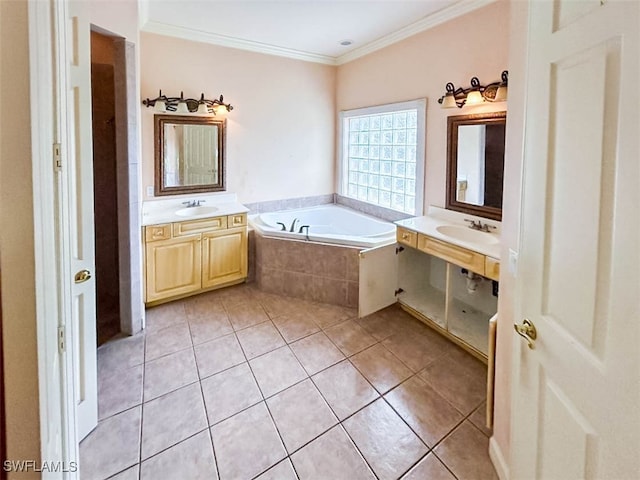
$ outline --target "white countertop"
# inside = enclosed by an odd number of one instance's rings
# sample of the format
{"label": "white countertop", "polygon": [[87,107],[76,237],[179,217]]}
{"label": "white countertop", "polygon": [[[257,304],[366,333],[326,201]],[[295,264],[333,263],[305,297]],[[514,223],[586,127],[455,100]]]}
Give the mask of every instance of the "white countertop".
{"label": "white countertop", "polygon": [[[399,226],[460,247],[500,260],[500,222],[475,216],[446,210],[436,207],[429,207],[428,214],[424,216],[411,218],[394,222]],[[487,244],[468,241],[460,239],[440,233],[436,227],[447,225],[467,226],[464,219],[472,219],[496,227],[496,229],[487,235],[497,236],[498,242],[493,244]]]}
{"label": "white countertop", "polygon": [[[142,225],[144,226],[193,220],[198,219],[245,213],[249,211],[245,206],[237,202],[237,195],[230,193],[223,193],[221,194],[195,194],[189,197],[184,197],[155,200],[143,202],[142,209]],[[204,201],[202,207],[215,207],[215,211],[206,213],[199,215],[181,216],[176,214],[177,211],[185,208],[183,202],[197,200]]]}

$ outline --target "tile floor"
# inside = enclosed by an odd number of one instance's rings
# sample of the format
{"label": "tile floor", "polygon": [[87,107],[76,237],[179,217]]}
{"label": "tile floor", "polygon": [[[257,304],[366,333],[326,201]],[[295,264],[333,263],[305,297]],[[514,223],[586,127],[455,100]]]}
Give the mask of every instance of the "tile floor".
{"label": "tile floor", "polygon": [[320,480],[393,479],[497,479],[488,456],[489,431],[484,427],[485,366],[395,306],[359,320],[354,310],[263,293],[250,286],[242,285],[148,309],[146,333],[109,342],[98,349],[99,397],[99,426],[80,444],[80,467],[83,480],[233,479]]}

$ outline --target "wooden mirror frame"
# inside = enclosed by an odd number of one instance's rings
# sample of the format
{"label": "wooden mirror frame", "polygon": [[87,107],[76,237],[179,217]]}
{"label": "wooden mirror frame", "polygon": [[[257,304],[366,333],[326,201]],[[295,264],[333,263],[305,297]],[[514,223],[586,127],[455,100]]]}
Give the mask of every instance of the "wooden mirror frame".
{"label": "wooden mirror frame", "polygon": [[[154,139],[155,173],[154,192],[155,196],[161,196],[207,192],[226,191],[226,119],[217,119],[213,117],[199,116],[159,115],[154,115]],[[201,125],[205,124],[218,126],[218,182],[211,184],[184,186],[164,186],[163,181],[165,175],[164,162],[164,128],[165,124],[184,124]]]}
{"label": "wooden mirror frame", "polygon": [[502,217],[502,208],[476,205],[458,201],[456,196],[457,188],[457,162],[458,128],[461,125],[473,125],[482,124],[486,125],[495,124],[506,124],[506,111],[496,112],[466,115],[449,116],[448,120],[447,135],[448,139],[447,144],[447,170],[446,193],[446,209],[460,212],[500,221]]}

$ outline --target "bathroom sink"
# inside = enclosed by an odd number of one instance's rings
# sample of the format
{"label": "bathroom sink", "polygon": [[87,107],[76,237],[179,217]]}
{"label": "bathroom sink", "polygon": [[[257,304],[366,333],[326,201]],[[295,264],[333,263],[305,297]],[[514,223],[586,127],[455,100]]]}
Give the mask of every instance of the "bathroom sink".
{"label": "bathroom sink", "polygon": [[175,212],[176,215],[184,217],[191,217],[209,214],[214,212],[218,210],[218,207],[204,206],[198,206],[194,207],[189,207],[180,209]]}
{"label": "bathroom sink", "polygon": [[443,225],[436,227],[436,230],[443,235],[464,241],[481,244],[489,245],[496,244],[500,241],[497,235],[476,230],[473,230],[467,227],[451,225]]}

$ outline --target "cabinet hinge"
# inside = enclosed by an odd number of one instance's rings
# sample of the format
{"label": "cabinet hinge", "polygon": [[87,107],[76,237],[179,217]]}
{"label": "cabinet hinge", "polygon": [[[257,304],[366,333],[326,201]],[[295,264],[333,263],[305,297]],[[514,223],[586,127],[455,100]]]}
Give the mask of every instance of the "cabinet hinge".
{"label": "cabinet hinge", "polygon": [[394,291],[394,295],[397,296],[405,291],[402,288],[398,288],[398,289]]}
{"label": "cabinet hinge", "polygon": [[61,171],[62,167],[61,150],[61,144],[59,143],[54,143],[53,146],[53,150],[54,168],[56,172],[57,172]]}
{"label": "cabinet hinge", "polygon": [[396,247],[395,251],[396,255],[405,250],[406,249],[402,246],[397,246],[399,247]]}
{"label": "cabinet hinge", "polygon": [[65,352],[66,348],[65,339],[65,335],[66,331],[65,326],[58,326],[58,345],[59,353],[61,354]]}

